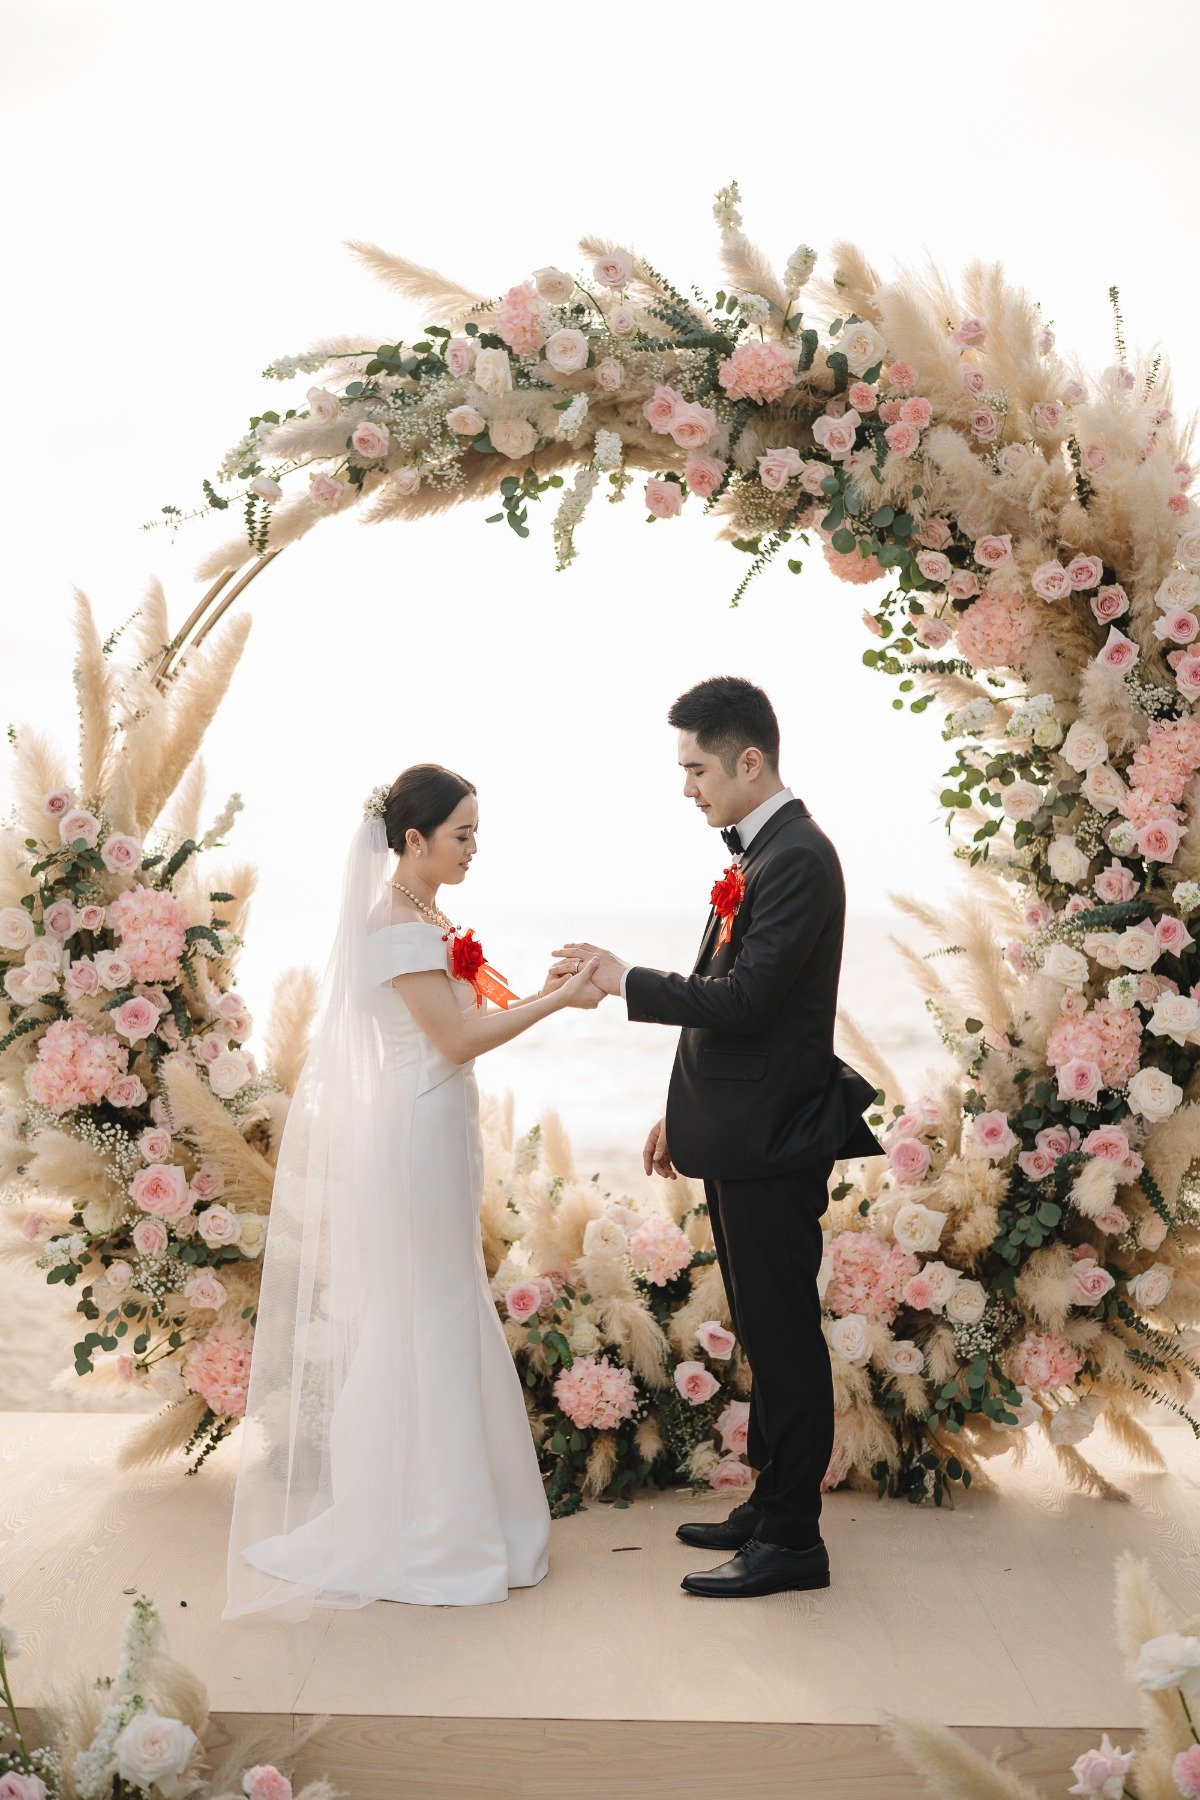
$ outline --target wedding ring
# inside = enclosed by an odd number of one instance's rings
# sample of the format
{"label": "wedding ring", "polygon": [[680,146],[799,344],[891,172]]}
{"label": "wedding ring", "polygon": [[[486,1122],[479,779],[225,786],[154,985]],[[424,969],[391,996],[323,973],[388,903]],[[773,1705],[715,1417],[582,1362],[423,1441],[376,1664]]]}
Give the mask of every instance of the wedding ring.
{"label": "wedding ring", "polygon": [[574,972],[577,973],[580,971],[581,963],[577,958],[574,963]]}

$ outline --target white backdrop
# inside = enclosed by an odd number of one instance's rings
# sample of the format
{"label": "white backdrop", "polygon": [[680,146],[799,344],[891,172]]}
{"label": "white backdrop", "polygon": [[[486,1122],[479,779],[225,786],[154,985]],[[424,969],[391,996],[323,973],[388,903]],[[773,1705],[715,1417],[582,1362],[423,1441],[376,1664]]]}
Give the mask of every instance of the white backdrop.
{"label": "white backdrop", "polygon": [[[1038,297],[1060,343],[1099,368],[1113,359],[1107,284],[1120,284],[1130,344],[1170,348],[1182,407],[1200,388],[1192,298],[1195,248],[1187,179],[1197,152],[1196,11],[1162,0],[975,9],[941,3],[740,15],[701,5],[650,35],[623,8],[516,15],[468,0],[446,15],[369,2],[355,7],[47,3],[32,7],[0,7],[9,279],[0,298],[9,371],[0,476],[7,514],[1,720],[59,726],[69,747],[71,585],[89,593],[105,631],[129,613],[153,572],[165,582],[178,624],[199,595],[192,571],[207,547],[238,531],[237,512],[169,533],[140,529],[167,501],[188,508],[254,410],[302,403],[307,381],[264,383],[262,366],[342,329],[374,342],[416,336],[425,319],[373,281],[342,244],[361,236],[496,292],[549,261],[576,267],[575,238],[593,230],[633,245],[682,285],[719,286],[712,192],[736,176],[748,230],[780,263],[796,245],[856,237],[883,272],[931,256],[953,272],[972,256],[996,257]],[[880,914],[888,886],[936,896],[952,872],[935,795],[948,757],[936,714],[894,715],[891,684],[861,667],[863,593],[830,579],[815,548],[799,581],[778,563],[732,613],[726,602],[745,564],[698,516],[648,528],[635,490],[620,508],[597,503],[579,531],[580,561],[555,574],[547,497],[524,544],[476,508],[411,527],[332,520],[280,557],[249,591],[256,626],[207,753],[212,815],[233,788],[246,801],[229,848],[261,868],[242,986],[257,1000],[285,961],[323,962],[344,846],[367,790],[412,760],[445,760],[480,786],[482,852],[455,913],[478,924],[517,912],[589,936],[620,911],[702,917],[720,848],[681,795],[665,708],[680,689],[708,673],[743,672],[769,687],[783,722],[785,776],[839,845],[852,913]]]}

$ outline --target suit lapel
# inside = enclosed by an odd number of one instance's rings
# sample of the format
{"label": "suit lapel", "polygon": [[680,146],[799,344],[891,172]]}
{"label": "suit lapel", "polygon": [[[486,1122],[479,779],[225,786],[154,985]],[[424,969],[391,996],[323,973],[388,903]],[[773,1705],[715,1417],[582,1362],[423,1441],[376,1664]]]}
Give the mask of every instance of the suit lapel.
{"label": "suit lapel", "polygon": [[[749,848],[742,856],[741,866],[744,876],[762,850],[788,819],[808,815],[808,809],[803,801],[798,798],[793,798],[778,809],[766,822],[755,835]],[[711,955],[719,922],[715,909],[711,909],[708,922],[693,972],[698,972]]]}

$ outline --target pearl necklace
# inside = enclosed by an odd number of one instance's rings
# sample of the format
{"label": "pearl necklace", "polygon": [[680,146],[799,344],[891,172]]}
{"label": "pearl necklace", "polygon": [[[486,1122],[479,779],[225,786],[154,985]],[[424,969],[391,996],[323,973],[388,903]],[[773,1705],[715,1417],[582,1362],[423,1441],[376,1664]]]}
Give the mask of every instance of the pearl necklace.
{"label": "pearl necklace", "polygon": [[429,906],[402,884],[393,881],[388,884],[410,901],[427,920],[451,932],[456,932],[457,928],[438,908]]}

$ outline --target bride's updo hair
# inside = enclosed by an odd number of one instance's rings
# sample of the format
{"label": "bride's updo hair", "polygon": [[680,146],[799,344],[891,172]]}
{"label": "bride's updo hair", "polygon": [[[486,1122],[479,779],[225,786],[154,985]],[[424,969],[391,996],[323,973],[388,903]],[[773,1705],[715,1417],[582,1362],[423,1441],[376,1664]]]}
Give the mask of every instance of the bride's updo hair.
{"label": "bride's updo hair", "polygon": [[384,806],[383,815],[388,846],[399,855],[405,854],[407,830],[414,829],[427,839],[451,815],[466,795],[476,795],[477,789],[462,776],[438,764],[426,763],[411,766],[398,776],[389,791]]}

